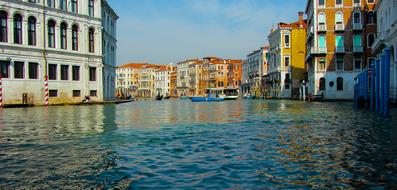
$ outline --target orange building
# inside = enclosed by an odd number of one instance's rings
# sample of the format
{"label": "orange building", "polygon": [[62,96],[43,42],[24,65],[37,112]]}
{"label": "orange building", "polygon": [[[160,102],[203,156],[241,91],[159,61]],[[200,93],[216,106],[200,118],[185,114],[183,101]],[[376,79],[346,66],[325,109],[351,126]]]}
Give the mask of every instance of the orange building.
{"label": "orange building", "polygon": [[172,70],[170,74],[170,93],[171,97],[175,98],[178,97],[177,84],[177,70],[176,66],[172,66]]}
{"label": "orange building", "polygon": [[225,61],[228,65],[228,80],[227,87],[240,89],[241,82],[242,78],[242,67],[243,61],[241,60],[235,60],[229,59]]}

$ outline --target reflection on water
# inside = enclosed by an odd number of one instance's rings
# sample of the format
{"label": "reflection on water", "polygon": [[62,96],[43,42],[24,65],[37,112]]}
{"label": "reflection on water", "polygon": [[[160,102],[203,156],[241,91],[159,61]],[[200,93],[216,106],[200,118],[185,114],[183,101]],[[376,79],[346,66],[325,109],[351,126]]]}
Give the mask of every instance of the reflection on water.
{"label": "reflection on water", "polygon": [[56,107],[0,110],[0,189],[107,189],[111,188],[128,189],[139,189],[143,188],[156,189],[217,189],[221,188],[244,189],[272,188],[359,189],[375,188],[397,189],[397,113],[393,110],[391,119],[384,119],[372,113],[352,110],[350,103],[310,103],[286,101],[256,101],[246,100],[216,103],[192,103],[188,101],[144,101],[121,105]]}

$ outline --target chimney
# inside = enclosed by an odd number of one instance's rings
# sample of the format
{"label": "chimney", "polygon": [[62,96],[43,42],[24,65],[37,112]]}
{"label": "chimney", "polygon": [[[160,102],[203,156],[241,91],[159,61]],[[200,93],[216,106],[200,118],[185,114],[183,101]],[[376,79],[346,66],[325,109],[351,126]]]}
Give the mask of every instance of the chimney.
{"label": "chimney", "polygon": [[298,12],[299,18],[299,25],[302,26],[303,26],[303,17],[304,13],[302,12]]}

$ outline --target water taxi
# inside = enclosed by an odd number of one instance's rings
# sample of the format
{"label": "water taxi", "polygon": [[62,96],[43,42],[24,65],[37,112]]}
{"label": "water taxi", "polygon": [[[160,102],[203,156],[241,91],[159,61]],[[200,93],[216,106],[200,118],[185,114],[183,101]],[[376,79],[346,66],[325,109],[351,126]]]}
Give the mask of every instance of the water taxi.
{"label": "water taxi", "polygon": [[218,95],[226,100],[237,100],[239,97],[239,92],[237,88],[209,88],[211,89],[206,89],[206,93],[208,94],[210,92],[214,94],[214,93]]}

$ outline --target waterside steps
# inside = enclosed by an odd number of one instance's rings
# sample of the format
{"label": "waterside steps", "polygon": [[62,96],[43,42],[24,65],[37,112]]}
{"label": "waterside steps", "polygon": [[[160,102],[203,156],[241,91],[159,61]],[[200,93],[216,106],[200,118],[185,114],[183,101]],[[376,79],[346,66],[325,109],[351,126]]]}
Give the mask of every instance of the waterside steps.
{"label": "waterside steps", "polygon": [[389,105],[390,83],[390,66],[391,52],[390,48],[385,48],[378,58],[370,63],[370,68],[360,73],[355,80],[354,91],[354,107],[357,109],[368,109],[372,111],[376,112],[386,117],[390,116],[389,115]]}

